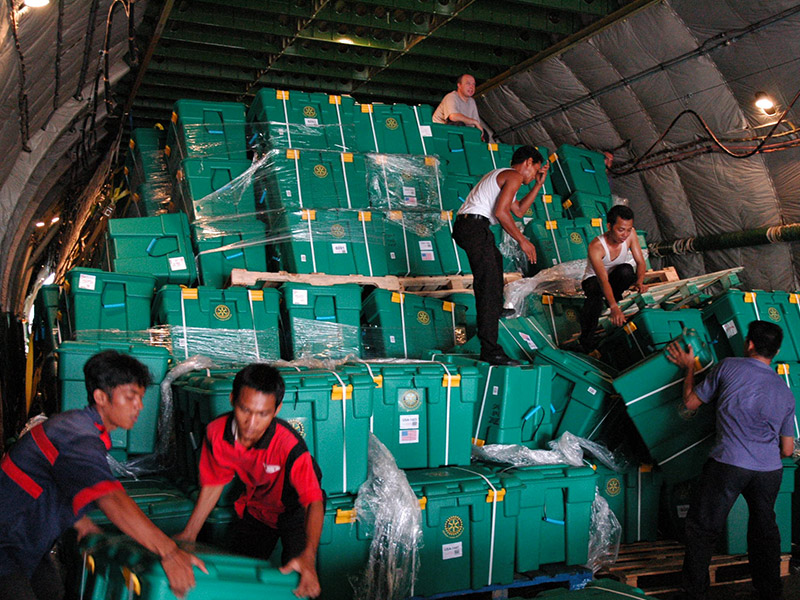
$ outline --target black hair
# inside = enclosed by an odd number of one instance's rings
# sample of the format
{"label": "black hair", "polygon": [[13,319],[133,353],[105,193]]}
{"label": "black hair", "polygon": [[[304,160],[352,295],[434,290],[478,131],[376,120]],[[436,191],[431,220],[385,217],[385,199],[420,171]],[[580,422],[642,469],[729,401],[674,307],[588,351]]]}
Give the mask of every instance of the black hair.
{"label": "black hair", "polygon": [[757,320],[750,323],[748,328],[748,332],[745,343],[749,340],[753,343],[756,354],[767,359],[771,359],[777,354],[783,340],[783,332],[780,326],[770,322],[761,320]]}
{"label": "black hair", "polygon": [[133,356],[113,350],[105,350],[94,355],[86,362],[83,368],[85,383],[88,395],[88,402],[90,406],[95,404],[94,391],[100,389],[110,396],[116,387],[129,384],[137,384],[144,388],[150,385],[152,379],[148,368]]}
{"label": "black hair", "polygon": [[285,383],[279,371],[275,368],[264,363],[252,363],[239,371],[235,376],[232,389],[232,401],[234,405],[238,400],[242,387],[248,387],[265,394],[273,394],[275,398],[275,405],[276,409],[280,406],[285,392]]}
{"label": "black hair", "polygon": [[626,205],[617,204],[611,207],[607,214],[607,223],[613,227],[618,219],[627,220],[634,220],[634,212]]}
{"label": "black hair", "polygon": [[511,166],[525,162],[528,158],[532,159],[534,164],[541,164],[543,160],[543,157],[536,147],[528,145],[524,145],[517,148],[514,152],[511,159]]}

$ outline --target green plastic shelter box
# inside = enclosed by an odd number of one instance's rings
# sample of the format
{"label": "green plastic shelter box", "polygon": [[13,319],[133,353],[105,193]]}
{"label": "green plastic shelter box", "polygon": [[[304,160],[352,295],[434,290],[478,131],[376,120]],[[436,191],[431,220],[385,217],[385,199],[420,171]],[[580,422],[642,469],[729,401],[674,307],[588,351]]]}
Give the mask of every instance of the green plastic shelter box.
{"label": "green plastic shelter box", "polygon": [[155,216],[168,213],[172,208],[172,182],[168,177],[163,180],[147,181],[137,187],[132,189],[132,196],[133,202],[130,210],[137,216]]}
{"label": "green plastic shelter box", "polygon": [[[464,341],[468,340],[477,334],[477,312],[474,294],[466,292],[460,292],[449,295],[444,299],[456,305],[457,317],[457,321],[466,325],[466,337]],[[458,310],[463,310],[463,317],[458,316]]]}
{"label": "green plastic shelter box", "polygon": [[552,383],[552,405],[553,438],[557,438],[567,431],[578,437],[595,438],[602,422],[612,409],[613,405],[610,398],[614,391],[611,383],[616,372],[607,366],[587,356],[555,348],[542,347],[534,356],[534,365],[552,365],[554,375]]}
{"label": "green plastic shelter box", "polygon": [[[195,503],[178,489],[174,484],[165,479],[159,478],[121,480],[123,487],[128,495],[154,524],[165,533],[170,536],[179,533],[184,529],[193,510]],[[93,522],[104,529],[108,528],[114,531],[118,530],[101,510],[97,509],[87,513]]]}
{"label": "green plastic shelter box", "polygon": [[42,285],[37,294],[34,303],[34,316],[33,327],[34,343],[43,345],[45,354],[57,348],[61,342],[60,320],[59,315],[60,296],[61,292],[59,286],[55,284]]}
{"label": "green plastic shelter box", "polygon": [[326,94],[262,88],[256,93],[247,115],[251,134],[249,146],[254,147],[264,145],[271,148],[286,148],[352,151],[355,145],[355,130],[352,122],[354,101],[351,97]]}
{"label": "green plastic shelter box", "polygon": [[[533,218],[545,221],[556,220],[564,218],[564,214],[561,196],[550,193],[542,193],[537,196],[532,205],[530,215]],[[517,195],[518,198],[521,198],[522,189]]]}
{"label": "green plastic shelter box", "polygon": [[[469,466],[472,446],[470,438],[475,399],[478,393],[479,372],[475,366],[444,364],[364,364],[364,366],[375,383],[371,430],[389,450],[401,469],[431,468],[453,465]],[[350,368],[365,371],[361,367]]]}
{"label": "green plastic shelter box", "polygon": [[182,99],[174,104],[170,127],[168,131],[165,150],[171,172],[175,172],[182,160],[189,158],[208,158],[214,160],[246,160],[247,147],[245,109],[244,104],[229,102],[210,102]]}
{"label": "green plastic shelter box", "polygon": [[583,589],[577,590],[570,590],[556,589],[544,591],[535,597],[548,600],[619,600],[619,598],[637,598],[654,600],[653,596],[647,595],[642,589],[630,586],[609,578],[604,578],[599,580],[589,582]]}
{"label": "green plastic shelter box", "polygon": [[156,278],[149,275],[114,273],[95,269],[79,267],[67,272],[64,299],[66,306],[64,313],[68,340],[78,335],[82,339],[99,339],[103,337],[102,330],[139,331],[146,330],[150,325],[149,313],[155,287]]}
{"label": "green plastic shelter box", "polygon": [[[599,351],[603,360],[619,369],[625,369],[666,347],[671,341],[681,336],[685,329],[694,329],[708,345],[713,341],[706,329],[701,311],[697,309],[686,309],[669,311],[658,308],[643,308],[631,317],[623,327],[608,325],[609,331],[599,344]],[[713,345],[708,347],[713,351]]]}
{"label": "green plastic shelter box", "polygon": [[384,233],[386,257],[389,275],[412,276],[433,276],[447,274],[467,274],[471,272],[467,255],[455,242],[452,237],[452,229],[454,217],[452,211],[421,211],[417,212],[393,210],[386,212]]}
{"label": "green plastic shelter box", "polygon": [[[81,546],[91,559],[94,569],[86,571],[86,589],[83,597],[92,600],[118,600],[135,597],[144,600],[161,600],[174,597],[159,558],[126,536],[90,536]],[[266,561],[224,553],[199,545],[194,552],[205,564],[208,574],[194,568],[195,586],[190,593],[191,600],[241,600],[245,598],[269,598],[273,600],[296,600],[293,591],[299,583],[299,575],[295,573],[284,575]]]}
{"label": "green plastic shelter box", "polygon": [[153,308],[153,320],[155,324],[168,325],[173,355],[181,361],[197,353],[225,362],[248,362],[256,360],[277,360],[280,356],[280,341],[278,333],[279,317],[279,293],[276,289],[252,290],[236,287],[221,290],[205,286],[191,288],[169,285],[161,288],[157,293]]}
{"label": "green plastic shelter box", "polygon": [[597,465],[598,485],[600,493],[607,501],[622,527],[622,542],[627,544],[642,541],[654,541],[658,539],[658,525],[662,480],[661,472],[653,469],[651,465],[644,465],[622,472],[616,472],[602,465]]}
{"label": "green plastic shelter box", "polygon": [[566,198],[570,197],[573,192],[578,191],[604,196],[610,196],[611,192],[608,180],[603,154],[583,148],[563,144],[549,158],[551,164],[550,169],[550,175],[555,192]]}
{"label": "green plastic shelter box", "polygon": [[279,416],[290,424],[301,436],[319,465],[323,476],[322,485],[327,494],[356,493],[360,485],[366,480],[368,460],[368,442],[373,405],[375,383],[368,373],[338,373],[330,371],[296,371],[285,368],[282,373],[286,386],[286,390]]}
{"label": "green plastic shelter box", "polygon": [[569,565],[582,565],[587,562],[591,519],[591,510],[598,478],[590,466],[574,467],[562,465],[549,465],[517,468],[497,467],[492,468],[506,485],[505,478],[509,477],[520,480],[523,484],[516,535],[505,538],[510,546],[510,539],[515,539],[516,549],[516,569],[519,573],[538,569],[542,565],[554,563],[565,563]]}
{"label": "green plastic shelter box", "polygon": [[353,118],[356,134],[356,147],[359,152],[375,152],[387,154],[412,154],[419,155],[425,153],[419,129],[417,117],[412,108],[406,105],[362,104],[356,104],[353,110]]}
{"label": "green plastic shelter box", "polygon": [[[795,490],[795,480],[797,465],[790,459],[783,459],[783,474],[774,509],[781,540],[780,549],[781,553],[792,553],[792,496]],[[734,504],[728,516],[725,533],[722,543],[724,544],[723,553],[728,554],[745,554],[748,550],[747,534],[748,530],[749,510],[744,497],[740,495]]]}
{"label": "green plastic shelter box", "polygon": [[513,145],[500,143],[491,143],[486,145],[491,153],[492,169],[503,168],[510,167],[510,163],[514,152],[517,147]]}
{"label": "green plastic shelter box", "polygon": [[315,286],[308,284],[288,282],[281,286],[284,326],[287,336],[286,358],[290,360],[304,357],[329,358],[344,358],[349,355],[361,356],[361,328],[360,324],[361,304],[361,288],[356,284],[342,284],[330,286]]}
{"label": "green plastic shelter box", "polygon": [[160,384],[168,370],[169,354],[166,349],[142,344],[130,344],[104,341],[90,342],[75,342],[69,341],[61,344],[59,348],[58,375],[61,393],[61,410],[82,409],[88,404],[83,368],[88,359],[99,352],[110,349],[133,356],[147,367],[151,375],[152,383],[146,389],[142,401],[143,407],[133,428],[129,430],[118,428],[111,432],[112,447],[109,453],[117,460],[126,460],[128,454],[146,454],[155,451],[161,397]]}
{"label": "green plastic shelter box", "polygon": [[777,374],[785,381],[795,397],[795,402],[794,437],[800,439],[800,364],[796,363],[779,363],[775,366]]}
{"label": "green plastic shelter box", "polygon": [[115,272],[148,274],[156,277],[156,287],[169,283],[189,285],[195,282],[197,275],[192,249],[187,216],[182,213],[157,216],[125,219],[110,219],[108,223],[107,241],[111,266]]}
{"label": "green plastic shelter box", "polygon": [[563,200],[563,204],[564,214],[570,218],[582,217],[589,218],[599,218],[605,221],[607,213],[613,204],[613,200],[610,195],[602,195],[579,191],[575,191],[567,199]]}
{"label": "green plastic shelter box", "polygon": [[564,296],[559,296],[552,294],[529,294],[525,299],[525,309],[528,314],[534,316],[538,322],[546,325],[556,345],[561,344],[580,332],[580,317],[584,301],[584,297]]}
{"label": "green plastic shelter box", "polygon": [[198,222],[190,226],[199,272],[199,280],[204,285],[212,287],[223,287],[228,282],[232,269],[244,269],[249,271],[262,272],[267,271],[267,237],[264,223],[250,217],[234,217],[202,223]]}
{"label": "green plastic shelter box", "polygon": [[443,181],[443,175],[438,157],[427,155],[380,154],[370,153],[365,155],[366,183],[369,203],[373,208],[385,210],[440,210],[443,205],[441,200]]}
{"label": "green plastic shelter box", "polygon": [[367,193],[367,162],[363,154],[322,150],[281,149],[271,151],[257,171],[258,204],[274,210],[284,208],[288,210],[341,208],[361,209],[370,207],[370,200]]}
{"label": "green plastic shelter box", "polygon": [[[537,256],[536,266],[543,269],[564,262],[586,258],[591,237],[587,237],[587,224],[584,220],[555,219],[548,221],[532,220],[525,226],[524,235],[536,246]],[[588,229],[588,235],[592,237],[592,227],[590,221]]]}
{"label": "green plastic shelter box", "polygon": [[362,576],[367,565],[372,537],[367,527],[356,519],[355,495],[331,495],[327,497],[321,538],[317,553],[317,571],[322,591],[321,598],[328,600],[353,600],[354,592],[350,579]]}
{"label": "green plastic shelter box", "polygon": [[331,275],[348,275],[385,276],[388,271],[385,247],[383,213],[368,210],[307,209],[293,212],[281,211],[271,216],[270,238],[280,240],[273,247],[278,270],[294,273],[325,273]]}
{"label": "green plastic shelter box", "polygon": [[449,172],[441,179],[441,201],[443,210],[453,211],[454,215],[461,208],[473,187],[480,181],[481,176],[454,174]]}
{"label": "green plastic shelter box", "polygon": [[130,189],[134,190],[143,183],[152,178],[166,177],[167,167],[163,150],[167,132],[154,128],[136,128],[131,133],[124,169],[124,173],[128,181]]}
{"label": "green plastic shelter box", "polygon": [[365,327],[364,337],[365,353],[374,358],[422,358],[425,353],[432,348],[447,350],[456,346],[458,341],[466,338],[466,323],[459,320],[464,318],[465,312],[463,306],[456,310],[456,305],[436,298],[419,296],[409,293],[402,293],[376,288],[363,302],[362,311],[362,322]]}
{"label": "green plastic shelter box", "polygon": [[[557,348],[554,344],[548,328],[532,316],[515,318],[504,318],[499,321],[498,338],[498,343],[509,357],[526,362],[533,362],[536,352],[543,347]],[[468,342],[463,351],[481,352],[477,335]]]}
{"label": "green plastic shelter box", "polygon": [[198,219],[236,215],[253,215],[256,211],[253,176],[246,174],[251,165],[249,160],[215,160],[191,158],[182,161],[176,173],[173,188],[173,198],[187,214],[191,222]]}
{"label": "green plastic shelter box", "polygon": [[515,477],[507,475],[501,479],[499,475],[488,468],[476,465],[471,467],[454,467],[439,469],[406,471],[407,478],[422,507],[423,546],[420,552],[420,567],[412,595],[424,596],[471,589],[480,589],[488,585],[512,583],[514,577],[515,543],[518,517],[520,513],[520,496],[523,492],[522,483]]}
{"label": "green plastic shelter box", "polygon": [[702,308],[703,316],[710,334],[716,342],[716,352],[719,359],[732,356],[743,356],[745,340],[749,323],[755,320],[763,320],[777,324],[783,329],[784,337],[780,350],[774,358],[774,362],[800,362],[800,294],[783,292],[744,291],[729,289]]}
{"label": "green plastic shelter box", "polygon": [[432,135],[426,142],[426,152],[438,155],[443,162],[447,173],[461,175],[482,176],[493,169],[490,152],[486,143],[481,141],[481,133],[478,128],[434,123],[429,125]]}
{"label": "green plastic shelter box", "polygon": [[[715,416],[713,407],[703,406],[692,415],[685,410],[682,400],[684,369],[667,360],[667,350],[663,350],[627,370],[614,379],[614,388],[624,401],[627,411],[653,458],[663,471],[665,483],[687,479],[699,473],[714,439],[714,426]],[[713,353],[702,337],[692,330],[688,330],[678,339],[684,348],[691,346],[699,366],[694,373],[698,376],[713,366],[715,361]]]}
{"label": "green plastic shelter box", "polygon": [[218,506],[211,511],[198,535],[198,541],[221,548],[225,548],[231,545],[230,540],[234,525],[239,519],[234,509],[230,506]]}

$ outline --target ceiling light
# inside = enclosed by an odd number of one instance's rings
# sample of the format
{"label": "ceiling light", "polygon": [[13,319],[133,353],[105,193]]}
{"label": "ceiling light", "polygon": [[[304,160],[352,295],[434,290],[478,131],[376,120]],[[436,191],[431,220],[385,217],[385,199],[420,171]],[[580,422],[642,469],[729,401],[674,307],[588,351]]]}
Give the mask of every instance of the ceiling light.
{"label": "ceiling light", "polygon": [[765,114],[770,115],[774,115],[776,112],[776,108],[774,102],[764,91],[760,91],[755,93],[755,103],[756,107],[760,108]]}
{"label": "ceiling light", "polygon": [[60,218],[61,217],[56,216],[51,219],[51,224],[55,224],[55,223],[59,222]]}
{"label": "ceiling light", "polygon": [[341,37],[336,40],[339,43],[343,44],[354,45],[355,43],[353,40],[347,37]]}
{"label": "ceiling light", "polygon": [[37,228],[41,228],[45,226],[45,222],[43,221],[38,221],[40,222],[36,222],[35,225]]}
{"label": "ceiling light", "polygon": [[47,6],[49,4],[49,0],[24,0],[24,5],[28,7],[35,8]]}

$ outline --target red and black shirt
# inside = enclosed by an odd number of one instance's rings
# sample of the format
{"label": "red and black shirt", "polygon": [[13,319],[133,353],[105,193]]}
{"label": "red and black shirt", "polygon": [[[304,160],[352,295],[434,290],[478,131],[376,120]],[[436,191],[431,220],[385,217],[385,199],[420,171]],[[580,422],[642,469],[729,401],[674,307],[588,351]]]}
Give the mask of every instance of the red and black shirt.
{"label": "red and black shirt", "polygon": [[111,446],[111,439],[95,407],[91,406],[84,409],[68,411],[58,415],[33,428],[16,443],[0,462],[0,575],[21,571],[30,575],[61,534],[93,507],[95,500],[122,487],[112,474],[107,462],[107,451]]}
{"label": "red and black shirt", "polygon": [[241,519],[246,509],[251,516],[271,527],[277,528],[279,515],[324,499],[321,487],[321,472],[316,462],[311,456],[301,436],[285,421],[275,418],[259,441],[248,449],[236,441],[234,413],[229,413],[212,421],[207,428],[199,466],[200,485],[223,485],[229,483],[236,474],[246,486],[245,493],[235,502],[235,510]]}

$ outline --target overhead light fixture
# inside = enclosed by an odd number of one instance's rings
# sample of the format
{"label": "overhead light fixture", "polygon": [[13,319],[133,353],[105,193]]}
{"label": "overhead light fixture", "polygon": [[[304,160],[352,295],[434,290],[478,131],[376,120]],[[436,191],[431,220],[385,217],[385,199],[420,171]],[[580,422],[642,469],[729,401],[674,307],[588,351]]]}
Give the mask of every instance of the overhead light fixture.
{"label": "overhead light fixture", "polygon": [[24,6],[35,8],[43,7],[49,5],[49,0],[24,0]]}
{"label": "overhead light fixture", "polygon": [[337,39],[338,43],[350,45],[354,45],[355,43],[353,40],[347,37],[341,37]]}
{"label": "overhead light fixture", "polygon": [[774,115],[777,111],[774,101],[763,91],[760,91],[755,93],[755,106],[761,109],[765,114],[770,115]]}
{"label": "overhead light fixture", "polygon": [[43,221],[39,221],[35,223],[35,227],[40,228],[44,227],[45,226],[45,222]]}
{"label": "overhead light fixture", "polygon": [[60,218],[61,217],[56,216],[51,219],[51,224],[55,224],[55,223],[59,222]]}

